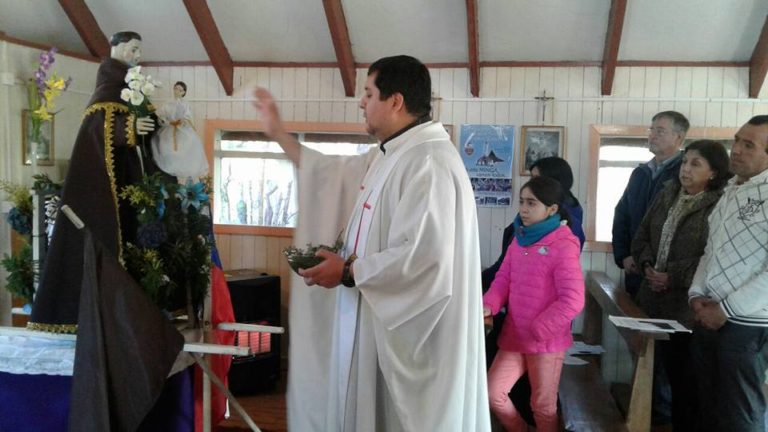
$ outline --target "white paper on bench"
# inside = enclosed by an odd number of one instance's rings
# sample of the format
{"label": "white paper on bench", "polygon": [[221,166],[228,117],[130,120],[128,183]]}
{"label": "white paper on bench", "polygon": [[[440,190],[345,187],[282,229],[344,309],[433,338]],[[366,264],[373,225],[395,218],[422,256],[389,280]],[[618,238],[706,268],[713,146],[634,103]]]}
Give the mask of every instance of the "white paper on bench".
{"label": "white paper on bench", "polygon": [[618,327],[622,327],[640,331],[649,332],[665,333],[684,332],[692,333],[692,331],[677,321],[673,320],[659,319],[622,317],[609,315],[609,318],[611,322]]}

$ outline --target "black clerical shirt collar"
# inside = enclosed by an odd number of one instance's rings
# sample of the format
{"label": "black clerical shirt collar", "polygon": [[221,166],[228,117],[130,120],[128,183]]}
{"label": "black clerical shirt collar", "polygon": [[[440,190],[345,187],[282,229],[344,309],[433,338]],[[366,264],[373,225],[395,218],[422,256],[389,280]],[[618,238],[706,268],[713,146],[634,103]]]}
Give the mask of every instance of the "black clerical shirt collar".
{"label": "black clerical shirt collar", "polygon": [[420,117],[419,117],[412,122],[389,137],[380,143],[380,149],[382,153],[386,153],[386,149],[385,149],[384,145],[392,140],[397,137],[401,135],[410,129],[416,126],[431,120],[430,114],[426,114]]}

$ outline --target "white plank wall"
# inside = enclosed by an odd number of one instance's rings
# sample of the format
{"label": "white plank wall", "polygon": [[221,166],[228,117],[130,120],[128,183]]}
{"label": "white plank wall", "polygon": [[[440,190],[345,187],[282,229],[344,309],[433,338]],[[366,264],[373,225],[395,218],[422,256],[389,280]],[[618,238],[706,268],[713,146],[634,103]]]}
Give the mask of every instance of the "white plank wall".
{"label": "white plank wall", "polygon": [[[539,104],[533,99],[544,91],[556,99],[548,106],[545,124],[566,126],[566,158],[573,167],[575,178],[574,193],[584,203],[586,199],[589,160],[588,139],[590,124],[648,124],[652,115],[661,110],[676,109],[687,115],[694,126],[738,126],[755,114],[768,112],[768,100],[755,101],[746,98],[748,75],[747,68],[667,68],[651,67],[617,68],[613,97],[600,98],[600,69],[592,67],[563,68],[482,68],[480,98],[472,98],[468,92],[468,74],[466,69],[434,69],[432,73],[436,117],[445,123],[454,125],[454,141],[458,142],[461,123],[528,125],[541,123]],[[239,68],[235,70],[235,93],[232,98],[226,98],[212,69],[206,67],[148,69],[169,84],[178,79],[185,79],[190,86],[188,98],[192,101],[197,125],[210,118],[255,119],[255,113],[250,104],[250,91],[256,85],[268,87],[281,102],[284,118],[291,121],[362,122],[356,99],[345,98],[339,74],[335,69]],[[219,237],[226,268],[253,267],[276,273],[274,257],[288,241],[280,241],[280,247],[271,247],[274,239],[247,238],[232,235]],[[483,266],[491,265],[500,253],[502,232],[516,214],[516,204],[507,209],[478,208]],[[610,255],[603,252],[585,252],[582,258],[583,269],[604,271],[615,281],[620,281],[620,272]],[[514,189],[518,188],[528,179],[517,175],[518,165],[514,164]],[[358,71],[357,94],[361,94],[366,70]],[[286,269],[283,264],[280,273],[287,285]],[[284,305],[288,299],[288,287],[284,286]]]}
{"label": "white plank wall", "polygon": [[[461,124],[471,123],[522,125],[550,124],[566,126],[566,158],[573,168],[576,182],[573,191],[584,205],[587,197],[589,125],[594,124],[649,124],[651,116],[660,110],[675,109],[688,116],[693,126],[740,126],[753,115],[768,113],[768,85],[764,87],[758,100],[747,99],[748,68],[635,67],[617,68],[612,97],[600,97],[600,69],[596,67],[530,68],[500,68],[481,69],[479,99],[470,96],[468,70],[459,68],[433,69],[432,74],[436,118],[454,126],[454,142],[458,142]],[[226,96],[214,70],[208,66],[147,67],[144,71],[166,84],[154,100],[158,104],[170,98],[173,82],[180,80],[188,84],[187,100],[191,103],[200,134],[206,119],[255,119],[256,115],[250,103],[252,88],[257,85],[268,87],[279,100],[284,118],[289,121],[332,122],[362,122],[357,98],[345,98],[339,71],[333,68],[234,68],[234,95]],[[222,235],[217,238],[226,269],[255,268],[283,276],[283,304],[288,305],[288,269],[280,253],[291,239],[230,235]],[[66,110],[58,115],[56,127],[57,158],[65,158],[70,153],[84,106],[93,87],[97,64],[58,56],[56,67],[60,73],[75,76],[75,91],[62,97],[58,105]],[[0,160],[13,159],[11,164],[3,163],[3,177],[18,181],[28,178],[31,169],[20,166],[20,111],[27,106],[22,86],[18,85],[5,90],[10,103],[9,122],[0,122],[0,135],[9,127],[13,142],[5,142],[0,149]],[[478,208],[483,266],[491,265],[500,253],[502,232],[516,214],[517,204],[507,209]],[[39,50],[8,44],[10,53],[6,67],[20,77],[30,76]],[[610,255],[602,252],[585,252],[582,257],[583,269],[603,271],[617,282],[621,276]],[[545,92],[555,100],[548,105],[544,122],[536,98]],[[513,188],[518,189],[528,178],[518,176],[518,161],[513,168]],[[358,69],[356,95],[361,95],[366,71]],[[3,242],[0,253],[8,252],[7,242]]]}

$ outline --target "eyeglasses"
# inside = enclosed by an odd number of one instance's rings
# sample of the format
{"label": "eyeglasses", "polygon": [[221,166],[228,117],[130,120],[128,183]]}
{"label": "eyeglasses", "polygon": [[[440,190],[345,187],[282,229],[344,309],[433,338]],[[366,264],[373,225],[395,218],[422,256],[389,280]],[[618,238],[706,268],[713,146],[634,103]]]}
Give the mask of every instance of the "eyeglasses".
{"label": "eyeglasses", "polygon": [[654,127],[647,129],[648,136],[649,135],[664,136],[668,134],[673,133],[672,132],[663,128],[657,127]]}

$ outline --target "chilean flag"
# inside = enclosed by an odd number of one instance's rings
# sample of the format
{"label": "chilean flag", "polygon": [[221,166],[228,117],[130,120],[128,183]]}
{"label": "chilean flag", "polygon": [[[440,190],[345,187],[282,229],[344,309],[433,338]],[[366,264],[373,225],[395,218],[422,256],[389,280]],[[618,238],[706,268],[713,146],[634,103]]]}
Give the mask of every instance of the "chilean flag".
{"label": "chilean flag", "polygon": [[[235,332],[229,331],[215,331],[220,322],[235,322],[235,318],[229,291],[215,242],[214,241],[212,246],[211,293],[211,321],[214,335],[216,339],[215,343],[226,345],[234,345]],[[212,425],[215,426],[223,420],[226,412],[226,397],[212,382],[211,387],[211,407]],[[224,384],[228,385],[228,373],[233,357],[226,355],[207,355],[207,360],[213,372],[221,379]],[[195,377],[195,432],[202,432],[202,370],[196,366]]]}

